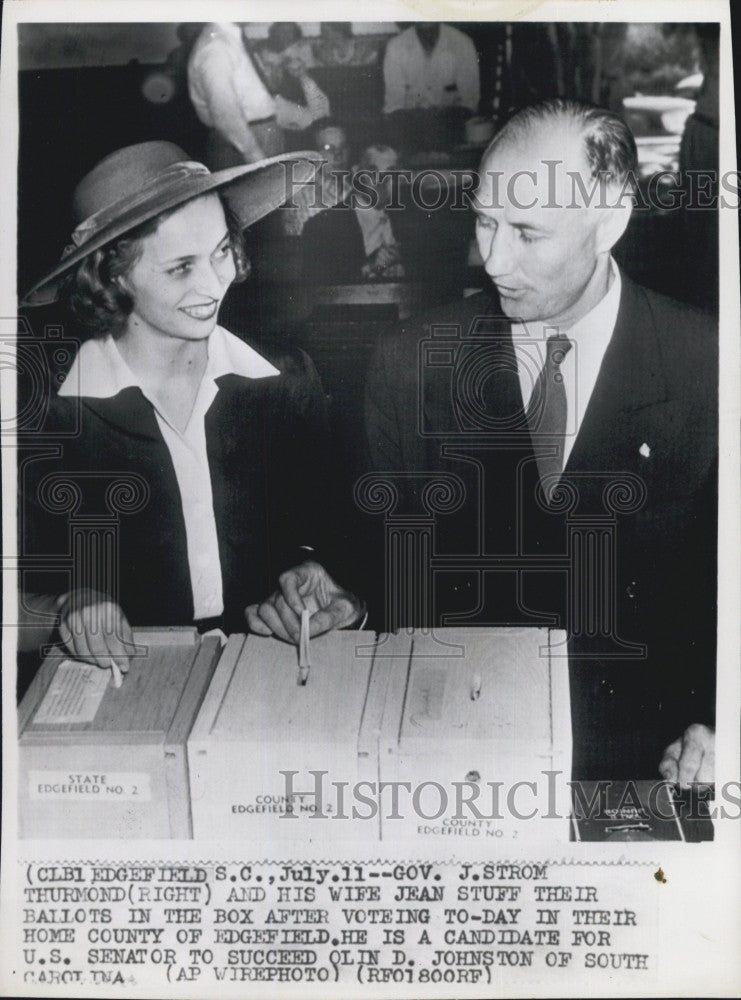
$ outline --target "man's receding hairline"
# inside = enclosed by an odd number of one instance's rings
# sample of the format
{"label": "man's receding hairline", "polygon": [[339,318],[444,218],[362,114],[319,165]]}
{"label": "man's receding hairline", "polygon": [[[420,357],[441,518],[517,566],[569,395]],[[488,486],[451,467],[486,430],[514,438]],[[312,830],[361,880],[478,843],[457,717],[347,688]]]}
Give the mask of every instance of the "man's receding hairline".
{"label": "man's receding hairline", "polygon": [[[510,129],[505,128],[492,139],[483,156],[481,163],[481,170],[494,155],[516,148],[517,140],[523,138],[537,147],[540,133],[547,130],[549,140],[551,135],[564,136],[569,134],[579,141],[578,149],[582,156],[585,166],[590,167],[586,142],[587,131],[583,124],[574,116],[562,115],[563,121],[568,127],[567,129],[558,129],[559,122],[555,119],[518,122]],[[557,158],[561,163],[567,160],[566,150],[563,150],[561,156]],[[544,163],[549,157],[543,156],[533,162]]]}
{"label": "man's receding hairline", "polygon": [[493,138],[482,158],[481,165],[486,166],[498,149],[516,148],[518,140],[533,141],[537,149],[537,137],[547,130],[549,142],[554,135],[561,138],[561,156],[552,157],[557,161],[563,161],[563,139],[570,133],[578,137],[582,154],[591,178],[601,176],[621,184],[637,171],[637,152],[634,138],[625,120],[613,111],[568,99],[559,98],[544,101],[523,108],[514,115]]}

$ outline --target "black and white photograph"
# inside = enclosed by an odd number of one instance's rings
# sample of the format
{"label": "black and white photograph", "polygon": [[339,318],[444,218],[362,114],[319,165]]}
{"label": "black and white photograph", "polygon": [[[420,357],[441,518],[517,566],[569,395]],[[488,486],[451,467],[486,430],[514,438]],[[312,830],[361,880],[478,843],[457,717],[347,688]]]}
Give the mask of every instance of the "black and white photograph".
{"label": "black and white photograph", "polygon": [[6,138],[2,202],[3,817],[0,984],[20,996],[737,996],[741,979],[739,715],[739,177],[735,154],[730,6],[724,0],[541,4],[536,11],[380,2],[372,20],[341,20],[338,4],[81,3],[11,0],[3,12],[0,106]]}

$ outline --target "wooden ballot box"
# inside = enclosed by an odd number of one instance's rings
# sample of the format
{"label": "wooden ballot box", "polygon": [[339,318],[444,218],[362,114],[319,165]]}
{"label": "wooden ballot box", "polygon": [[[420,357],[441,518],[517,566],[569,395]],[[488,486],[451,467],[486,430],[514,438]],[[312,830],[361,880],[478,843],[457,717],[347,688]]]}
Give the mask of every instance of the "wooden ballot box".
{"label": "wooden ballot box", "polygon": [[389,809],[382,810],[382,840],[415,837],[421,849],[426,842],[439,841],[453,851],[479,843],[490,849],[496,839],[514,848],[512,841],[557,837],[568,840],[570,807],[571,735],[566,634],[559,630],[499,627],[495,628],[447,628],[380,637],[375,660],[389,657],[405,664],[404,670],[391,670],[379,743],[379,774],[382,781],[408,783],[413,804],[389,819]]}
{"label": "wooden ballot box", "polygon": [[[251,845],[295,838],[324,848],[330,839],[365,837],[378,840],[378,823],[352,820],[350,794],[358,781],[377,778],[377,744],[391,659],[375,665],[375,632],[336,631],[310,640],[311,665],[305,685],[300,683],[297,648],[272,638],[230,636],[188,742],[195,838],[243,839]],[[348,783],[347,811],[338,802],[335,782]]]}
{"label": "wooden ballot box", "polygon": [[131,656],[131,666],[118,689],[109,670],[69,660],[61,651],[54,651],[42,665],[19,708],[19,827],[21,836],[63,838],[190,838],[192,834],[186,752],[186,740],[218,660],[220,643],[217,637],[200,637],[194,628],[161,628],[134,632],[139,654]]}

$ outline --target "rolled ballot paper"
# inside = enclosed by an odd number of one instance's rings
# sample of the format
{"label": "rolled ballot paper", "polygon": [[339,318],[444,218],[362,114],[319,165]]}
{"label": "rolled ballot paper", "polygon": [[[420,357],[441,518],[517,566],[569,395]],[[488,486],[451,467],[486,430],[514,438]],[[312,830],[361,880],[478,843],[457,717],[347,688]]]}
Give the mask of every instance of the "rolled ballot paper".
{"label": "rolled ballot paper", "polygon": [[301,613],[299,645],[299,673],[298,682],[299,686],[305,686],[307,682],[310,668],[310,654],[309,650],[310,632],[310,614],[309,610],[305,608]]}
{"label": "rolled ballot paper", "polygon": [[110,668],[111,666],[112,678],[114,687],[119,688],[122,686],[122,673],[117,663],[113,658],[109,658]]}

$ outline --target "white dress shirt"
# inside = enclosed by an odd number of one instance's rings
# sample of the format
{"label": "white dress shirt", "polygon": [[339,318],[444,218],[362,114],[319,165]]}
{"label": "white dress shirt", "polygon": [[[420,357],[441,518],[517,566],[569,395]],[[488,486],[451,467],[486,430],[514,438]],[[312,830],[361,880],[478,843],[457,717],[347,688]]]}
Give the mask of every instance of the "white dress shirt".
{"label": "white dress shirt", "polygon": [[613,334],[619,307],[621,291],[621,279],[619,269],[611,257],[611,281],[606,295],[581,319],[571,327],[555,329],[538,323],[512,324],[512,335],[524,408],[526,410],[533,390],[545,362],[547,338],[557,332],[562,333],[572,342],[572,349],[568,351],[559,367],[563,380],[567,403],[567,421],[564,445],[564,469],[572,450],[598,377],[604,356]]}
{"label": "white dress shirt", "polygon": [[200,121],[209,128],[215,129],[244,156],[246,163],[261,158],[262,152],[249,124],[276,115],[275,101],[265,86],[244,46],[240,26],[230,23],[214,23],[206,26],[197,39],[188,62],[188,85],[190,98]]}
{"label": "white dress shirt", "polygon": [[225,374],[235,374],[249,378],[262,378],[280,374],[276,368],[236,336],[217,326],[209,337],[207,366],[201,381],[187,426],[181,431],[174,427],[126,363],[111,335],[90,340],[83,344],[59,392],[61,396],[111,397],[128,387],[138,387],[153,407],[158,426],[172,459],[181,499],[185,529],[195,620],[220,616],[224,610],[221,569],[205,430],[205,416],[218,392],[216,379]]}
{"label": "white dress shirt", "polygon": [[478,58],[475,47],[470,37],[447,24],[441,24],[438,40],[429,55],[423,47],[413,26],[388,41],[383,66],[385,86],[384,114],[402,109],[445,107],[457,105],[476,111],[479,103],[480,89]]}

